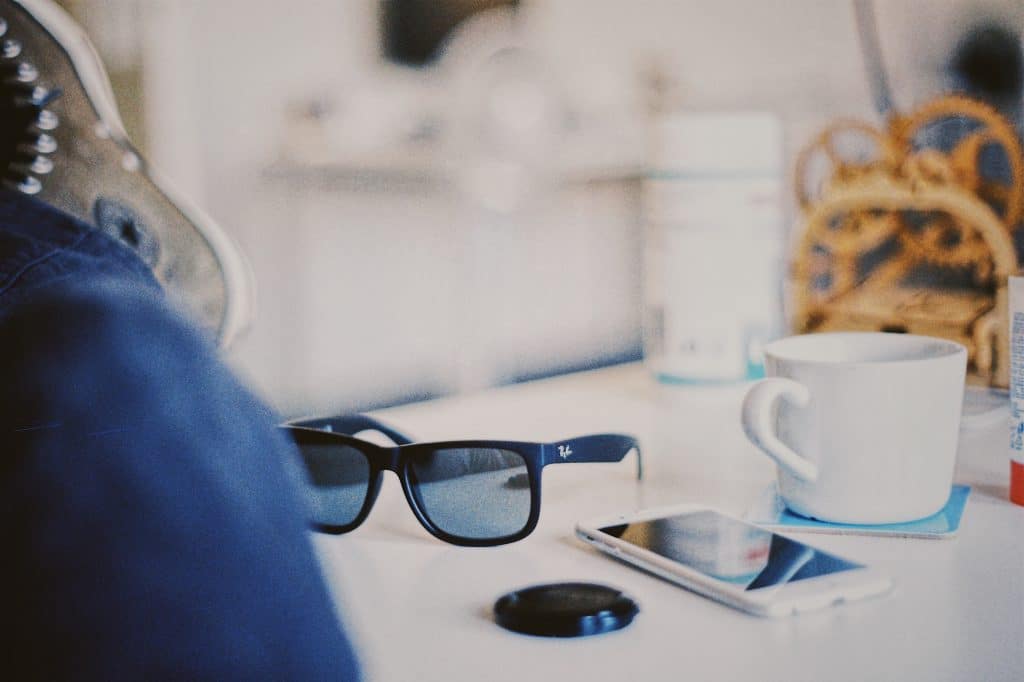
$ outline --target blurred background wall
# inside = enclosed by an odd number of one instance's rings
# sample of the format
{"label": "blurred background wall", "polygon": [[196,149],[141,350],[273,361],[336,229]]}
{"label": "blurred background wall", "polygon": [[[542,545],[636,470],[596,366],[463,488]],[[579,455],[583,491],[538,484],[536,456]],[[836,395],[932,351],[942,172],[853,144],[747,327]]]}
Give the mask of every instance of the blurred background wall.
{"label": "blurred background wall", "polygon": [[[436,0],[435,10],[459,14],[478,5],[499,7],[449,33],[438,57],[421,65],[396,63],[392,56],[416,62],[416,44],[404,53],[388,42],[386,13],[432,3],[372,0],[66,0],[65,5],[86,25],[109,65],[130,131],[167,178],[220,221],[241,242],[253,262],[260,291],[259,320],[230,359],[284,414],[337,411],[397,403],[640,357],[642,270],[641,192],[650,117],[658,108],[771,111],[783,121],[787,159],[825,122],[838,115],[875,119],[849,2],[834,0],[524,0],[514,3]],[[898,107],[908,107],[948,86],[947,65],[954,46],[971,25],[989,19],[1024,27],[1022,3],[939,0],[889,0],[877,3],[878,28]]]}

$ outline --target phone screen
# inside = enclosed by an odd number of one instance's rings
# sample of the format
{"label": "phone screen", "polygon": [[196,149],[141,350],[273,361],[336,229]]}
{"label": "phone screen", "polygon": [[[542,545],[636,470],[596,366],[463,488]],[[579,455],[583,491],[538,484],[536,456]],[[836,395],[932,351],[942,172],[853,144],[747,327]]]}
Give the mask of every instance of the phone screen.
{"label": "phone screen", "polygon": [[750,591],[859,568],[862,566],[768,531],[709,510],[704,510],[668,517],[602,527],[602,532],[682,564],[707,576]]}

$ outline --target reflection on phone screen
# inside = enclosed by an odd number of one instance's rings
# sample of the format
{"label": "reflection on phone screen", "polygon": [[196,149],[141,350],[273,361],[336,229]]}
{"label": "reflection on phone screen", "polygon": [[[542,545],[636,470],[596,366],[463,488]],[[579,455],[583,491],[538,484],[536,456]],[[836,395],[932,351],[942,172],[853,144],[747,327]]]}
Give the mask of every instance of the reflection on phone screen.
{"label": "reflection on phone screen", "polygon": [[698,571],[706,576],[740,586],[749,591],[858,568],[862,566],[757,527],[711,511],[699,511],[675,516],[604,527],[601,531]]}

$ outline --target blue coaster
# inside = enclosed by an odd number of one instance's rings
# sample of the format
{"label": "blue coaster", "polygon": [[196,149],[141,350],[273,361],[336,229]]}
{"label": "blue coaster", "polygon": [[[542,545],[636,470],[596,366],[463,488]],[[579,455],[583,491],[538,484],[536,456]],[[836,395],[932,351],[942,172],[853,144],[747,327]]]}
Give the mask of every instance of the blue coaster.
{"label": "blue coaster", "polygon": [[868,525],[839,524],[805,518],[779,505],[780,511],[756,514],[747,519],[753,523],[773,529],[833,534],[848,534],[878,536],[890,536],[910,538],[950,538],[956,535],[971,487],[964,485],[954,485],[949,500],[943,509],[931,516],[916,521],[894,524]]}

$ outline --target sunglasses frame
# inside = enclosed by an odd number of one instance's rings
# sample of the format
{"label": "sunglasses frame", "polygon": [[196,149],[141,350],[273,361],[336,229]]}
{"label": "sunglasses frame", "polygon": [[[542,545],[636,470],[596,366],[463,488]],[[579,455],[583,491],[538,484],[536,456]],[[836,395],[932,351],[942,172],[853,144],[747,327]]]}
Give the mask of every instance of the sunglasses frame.
{"label": "sunglasses frame", "polygon": [[[366,457],[369,467],[366,496],[358,513],[352,521],[343,525],[312,523],[316,530],[332,534],[348,533],[361,525],[369,515],[381,490],[384,471],[392,471],[399,478],[406,500],[420,524],[434,537],[454,545],[476,547],[496,546],[517,541],[526,537],[536,528],[540,515],[542,469],[549,464],[585,462],[619,462],[631,451],[637,451],[637,478],[642,480],[642,462],[637,441],[631,436],[620,434],[598,434],[577,437],[551,443],[493,440],[456,440],[414,443],[409,438],[373,418],[362,415],[299,420],[282,425],[297,445],[342,445],[355,449]],[[526,465],[531,494],[529,516],[523,528],[516,533],[494,538],[476,538],[454,535],[437,526],[426,513],[416,491],[410,464],[418,456],[445,449],[496,449],[514,452],[522,458]],[[383,446],[355,437],[358,432],[377,431],[392,440],[397,445]]]}

